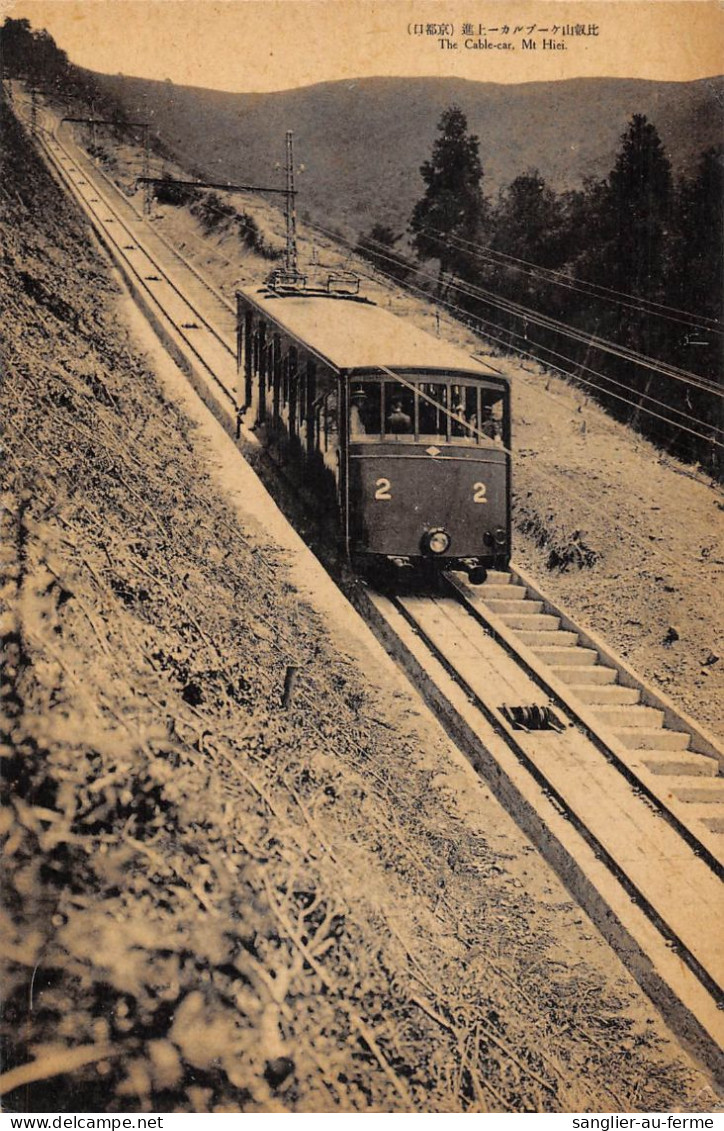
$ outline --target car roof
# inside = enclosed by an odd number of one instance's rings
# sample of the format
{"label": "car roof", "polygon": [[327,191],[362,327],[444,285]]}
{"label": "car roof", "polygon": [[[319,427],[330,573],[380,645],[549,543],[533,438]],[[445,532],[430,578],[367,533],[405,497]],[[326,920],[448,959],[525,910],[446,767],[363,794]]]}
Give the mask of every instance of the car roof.
{"label": "car roof", "polygon": [[398,316],[364,299],[330,294],[289,293],[281,294],[263,285],[258,288],[240,289],[238,293],[280,328],[335,369],[367,370],[382,367],[398,370],[433,369],[461,371],[477,378],[497,383],[509,383],[504,375],[492,374],[462,349],[454,346],[417,327],[409,320]]}

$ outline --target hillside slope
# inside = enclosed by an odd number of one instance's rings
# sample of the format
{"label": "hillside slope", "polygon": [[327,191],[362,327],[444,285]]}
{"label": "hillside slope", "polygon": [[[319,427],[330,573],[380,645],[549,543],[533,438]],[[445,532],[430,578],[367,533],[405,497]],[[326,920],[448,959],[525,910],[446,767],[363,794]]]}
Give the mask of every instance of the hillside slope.
{"label": "hillside slope", "polygon": [[536,166],[555,190],[580,187],[585,176],[604,177],[612,166],[619,139],[633,113],[644,113],[656,124],[675,171],[690,170],[704,149],[721,141],[722,79],[710,79],[687,83],[667,83],[641,80],[579,79],[559,82],[504,85],[464,80],[382,78],[320,84],[312,87],[270,94],[233,94],[115,76],[94,76],[124,104],[131,117],[148,117],[164,142],[184,160],[212,179],[269,184],[284,157],[285,130],[295,131],[297,160],[305,166],[299,179],[300,207],[319,217],[345,221],[357,232],[378,219],[403,230],[422,188],[418,167],[429,155],[441,112],[454,102],[467,114],[470,131],[480,136],[486,191],[492,194],[524,171]]}
{"label": "hillside slope", "polygon": [[[3,108],[2,408],[8,420],[2,481],[3,645],[3,1047],[5,1111],[265,1111],[698,1110],[715,1102],[704,1077],[679,1050],[634,984],[539,859],[394,676],[382,687],[356,653],[341,655],[316,612],[300,601],[266,532],[242,524],[214,477],[214,455],[199,442],[199,428],[172,402],[129,336],[117,284],[79,219]],[[290,662],[301,667],[291,710],[280,710],[279,694]]]}
{"label": "hillside slope", "polygon": [[[511,377],[513,394],[513,557],[537,576],[540,584],[582,624],[601,634],[618,653],[698,722],[720,736],[724,734],[724,670],[720,642],[724,637],[724,607],[719,599],[724,573],[724,496],[720,487],[698,469],[678,463],[623,423],[612,419],[577,383],[544,366],[512,356],[426,298],[392,285],[346,248],[302,223],[299,227],[299,258],[303,270],[316,263],[332,270],[350,268],[360,273],[365,296],[485,361]],[[155,225],[233,302],[237,285],[251,286],[267,276],[270,266],[244,246],[232,221],[221,222],[211,233],[187,209],[164,205],[156,208]],[[284,246],[283,214],[258,198],[229,196],[227,202],[253,215],[274,246]]]}

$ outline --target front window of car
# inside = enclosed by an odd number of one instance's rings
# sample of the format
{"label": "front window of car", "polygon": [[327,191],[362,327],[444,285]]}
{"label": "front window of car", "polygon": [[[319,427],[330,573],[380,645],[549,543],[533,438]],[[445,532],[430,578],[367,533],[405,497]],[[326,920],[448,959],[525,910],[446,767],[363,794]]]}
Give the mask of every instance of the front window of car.
{"label": "front window of car", "polygon": [[350,439],[355,442],[386,439],[433,444],[502,444],[504,399],[502,391],[472,381],[451,383],[419,380],[363,379],[352,383],[350,387]]}

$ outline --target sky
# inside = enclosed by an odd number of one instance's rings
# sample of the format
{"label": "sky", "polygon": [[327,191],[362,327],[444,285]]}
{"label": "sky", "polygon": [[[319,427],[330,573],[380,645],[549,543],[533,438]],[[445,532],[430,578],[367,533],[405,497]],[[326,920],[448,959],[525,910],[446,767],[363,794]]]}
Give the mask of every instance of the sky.
{"label": "sky", "polygon": [[[724,57],[724,6],[716,0],[401,0],[0,0],[0,14],[28,18],[35,29],[46,28],[74,62],[90,69],[230,91],[268,92],[328,81],[374,76],[446,76],[504,83],[606,76],[682,81],[719,75]],[[582,27],[591,34],[563,34],[565,26]],[[428,25],[449,25],[441,33]]]}

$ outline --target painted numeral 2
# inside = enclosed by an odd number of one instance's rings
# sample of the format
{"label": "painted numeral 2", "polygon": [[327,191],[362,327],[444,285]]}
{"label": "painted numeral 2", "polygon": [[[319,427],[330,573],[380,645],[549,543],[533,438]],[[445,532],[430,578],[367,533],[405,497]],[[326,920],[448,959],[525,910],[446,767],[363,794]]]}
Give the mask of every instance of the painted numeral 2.
{"label": "painted numeral 2", "polygon": [[486,485],[481,482],[475,482],[473,489],[474,493],[473,500],[476,503],[487,503],[486,490]]}
{"label": "painted numeral 2", "polygon": [[379,478],[376,482],[376,490],[374,498],[377,500],[383,500],[387,501],[391,500],[390,486],[391,486],[389,479],[385,478]]}

